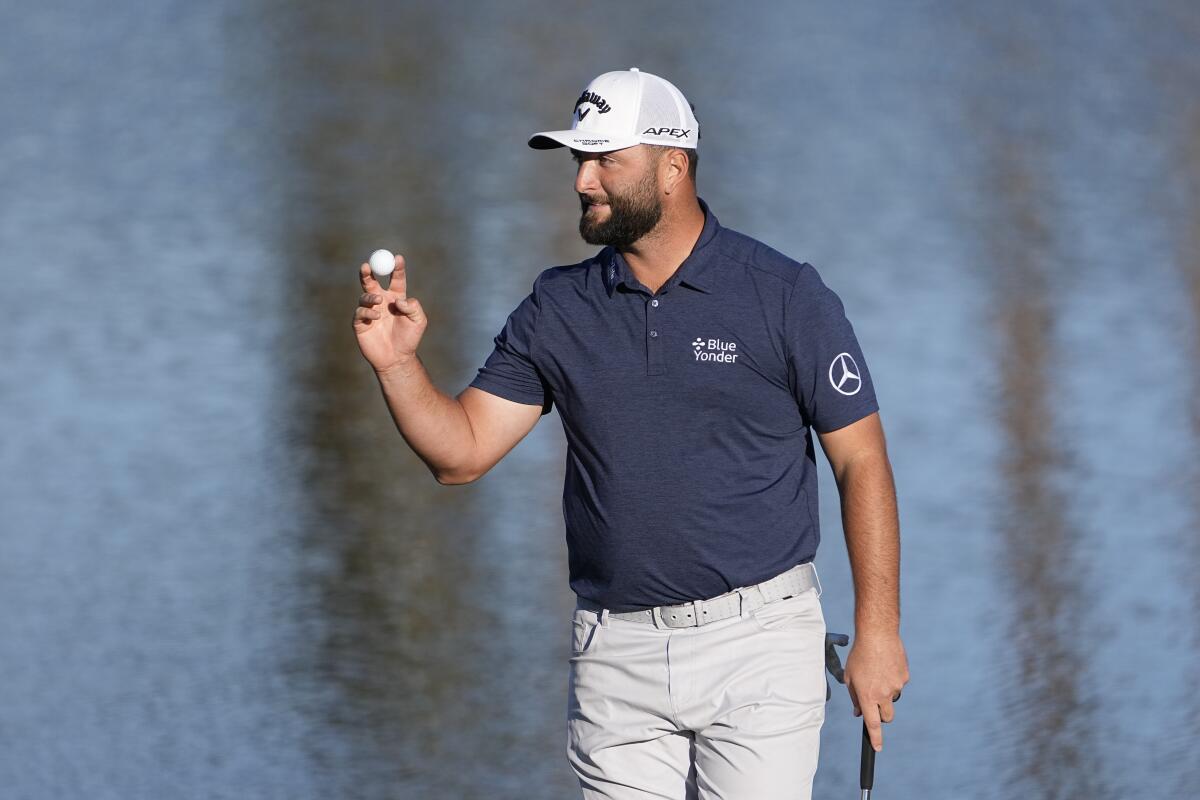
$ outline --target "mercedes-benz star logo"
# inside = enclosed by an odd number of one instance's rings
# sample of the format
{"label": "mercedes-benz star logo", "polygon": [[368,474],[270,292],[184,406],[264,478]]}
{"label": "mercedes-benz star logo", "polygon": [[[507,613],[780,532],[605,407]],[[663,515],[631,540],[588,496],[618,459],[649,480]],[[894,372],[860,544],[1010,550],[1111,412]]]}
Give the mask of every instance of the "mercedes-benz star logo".
{"label": "mercedes-benz star logo", "polygon": [[856,362],[849,353],[840,353],[832,362],[829,369],[829,379],[834,389],[844,395],[854,395],[862,388],[862,380]]}

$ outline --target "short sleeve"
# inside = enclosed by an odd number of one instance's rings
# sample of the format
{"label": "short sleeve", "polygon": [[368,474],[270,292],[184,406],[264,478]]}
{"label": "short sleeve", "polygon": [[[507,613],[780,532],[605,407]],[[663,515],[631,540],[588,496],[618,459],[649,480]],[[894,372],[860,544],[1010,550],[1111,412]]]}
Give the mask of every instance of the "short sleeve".
{"label": "short sleeve", "polygon": [[788,353],[789,379],[792,391],[807,424],[820,433],[825,433],[848,425],[878,410],[873,384],[862,352],[838,294],[825,285],[814,267],[806,263],[800,265],[800,273],[792,289],[786,310],[785,325]]}
{"label": "short sleeve", "polygon": [[535,281],[532,290],[508,317],[502,329],[494,339],[494,349],[469,385],[515,402],[542,406],[541,415],[549,413],[553,404],[552,391],[537,368],[532,357],[540,308],[538,281]]}

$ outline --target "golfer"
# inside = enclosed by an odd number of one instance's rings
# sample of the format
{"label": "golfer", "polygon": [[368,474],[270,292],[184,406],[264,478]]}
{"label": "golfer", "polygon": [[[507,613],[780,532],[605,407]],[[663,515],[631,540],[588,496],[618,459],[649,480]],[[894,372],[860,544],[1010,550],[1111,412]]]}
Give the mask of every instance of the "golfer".
{"label": "golfer", "polygon": [[401,435],[442,484],[465,484],[483,476],[556,405],[568,443],[563,500],[571,588],[577,597],[569,671],[566,755],[586,799],[792,800],[810,797],[825,709],[824,622],[814,561],[819,539],[815,430],[836,477],[855,589],[855,640],[845,668],[849,692],[877,750],[908,671],[898,626],[899,532],[894,486],[871,376],[842,304],[813,269],[723,225],[696,192],[698,124],[686,97],[664,78],[634,69],[600,74],[574,101],[571,129],[534,134],[533,149],[568,148],[578,165],[575,183],[583,240],[604,248],[581,263],[544,269],[494,339],[494,348],[467,389],[453,399],[433,386],[416,352],[429,321],[417,299],[408,296],[402,256],[388,291],[361,265],[362,295],[352,323],[362,352],[373,367]]}

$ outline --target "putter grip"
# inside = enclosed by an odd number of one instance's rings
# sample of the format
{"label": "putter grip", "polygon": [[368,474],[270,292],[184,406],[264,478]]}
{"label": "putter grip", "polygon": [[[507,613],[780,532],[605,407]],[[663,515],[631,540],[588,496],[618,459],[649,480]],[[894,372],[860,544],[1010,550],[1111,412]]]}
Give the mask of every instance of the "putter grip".
{"label": "putter grip", "polygon": [[862,749],[860,765],[860,790],[873,790],[873,784],[875,761],[875,751],[871,745],[868,728],[864,721],[862,729]]}

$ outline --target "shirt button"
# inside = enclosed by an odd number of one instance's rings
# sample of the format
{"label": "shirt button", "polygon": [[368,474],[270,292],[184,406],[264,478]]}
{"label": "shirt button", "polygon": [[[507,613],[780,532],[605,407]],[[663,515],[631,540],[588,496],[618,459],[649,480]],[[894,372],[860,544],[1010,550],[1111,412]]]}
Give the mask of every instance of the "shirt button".
{"label": "shirt button", "polygon": [[659,305],[659,301],[658,299],[654,299],[650,302],[653,307],[657,307]]}
{"label": "shirt button", "polygon": [[652,338],[657,338],[658,334],[657,330],[651,330],[648,335]]}

